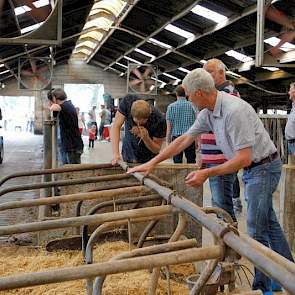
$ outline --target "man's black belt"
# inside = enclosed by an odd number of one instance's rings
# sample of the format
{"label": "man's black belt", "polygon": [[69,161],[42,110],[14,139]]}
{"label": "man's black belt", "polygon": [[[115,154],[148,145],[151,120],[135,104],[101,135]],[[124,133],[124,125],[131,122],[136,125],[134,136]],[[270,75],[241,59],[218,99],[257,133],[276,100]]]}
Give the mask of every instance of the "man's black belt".
{"label": "man's black belt", "polygon": [[286,141],[289,143],[295,143],[295,139],[291,139]]}
{"label": "man's black belt", "polygon": [[244,167],[244,170],[248,170],[254,167],[264,164],[269,163],[276,159],[278,155],[277,150],[276,152],[272,154],[258,162],[252,162],[250,166]]}

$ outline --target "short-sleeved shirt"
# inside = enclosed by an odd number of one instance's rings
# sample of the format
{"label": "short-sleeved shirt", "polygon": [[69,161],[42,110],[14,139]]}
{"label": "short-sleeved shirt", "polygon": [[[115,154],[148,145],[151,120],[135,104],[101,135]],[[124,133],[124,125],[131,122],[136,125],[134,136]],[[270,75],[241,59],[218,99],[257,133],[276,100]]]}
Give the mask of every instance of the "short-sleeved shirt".
{"label": "short-sleeved shirt", "polygon": [[196,118],[196,110],[193,105],[190,101],[187,101],[185,97],[179,97],[176,102],[173,103],[168,106],[166,114],[166,120],[170,121],[172,126],[171,133],[171,135],[176,137],[181,135],[185,133],[193,124]]}
{"label": "short-sleeved shirt", "polygon": [[[133,102],[140,99],[132,95],[128,95],[121,99],[118,110],[121,114],[125,116],[125,135],[123,140],[122,149],[122,156],[124,161],[134,163],[144,163],[152,159],[156,155],[145,146],[144,142],[130,132],[131,129],[136,125],[131,115],[131,107]],[[160,111],[155,108],[151,105],[152,111],[147,121],[144,126],[147,130],[149,134],[150,138],[165,138],[166,134],[166,123],[165,118]]]}
{"label": "short-sleeved shirt", "polygon": [[78,118],[76,110],[74,106],[70,100],[66,100],[63,104],[60,105],[61,109],[59,113],[60,136],[62,146],[65,152],[69,152],[74,151],[82,153],[83,149],[83,143],[79,129],[78,124]]}
{"label": "short-sleeved shirt", "polygon": [[288,117],[287,123],[285,129],[285,136],[287,140],[295,139],[295,103],[292,104],[292,109]]}
{"label": "short-sleeved shirt", "polygon": [[103,109],[101,112],[101,123],[105,124],[106,125],[111,123],[111,114],[109,110],[107,109]]}
{"label": "short-sleeved shirt", "polygon": [[[210,133],[201,135],[201,149],[202,163],[205,164],[221,164],[225,162],[227,160],[224,155],[216,143],[215,136],[212,132]],[[240,93],[236,90],[234,86],[230,81],[226,80],[226,81],[217,87],[216,86],[217,90],[226,92],[237,97],[240,97]]]}
{"label": "short-sleeved shirt", "polygon": [[221,149],[227,159],[230,159],[234,157],[236,152],[245,148],[252,148],[252,162],[259,162],[264,158],[276,152],[276,148],[270,137],[252,106],[241,99],[226,93],[217,91],[217,97],[215,106],[213,111],[205,109],[200,112],[193,126],[188,130],[187,135],[195,137],[199,134],[211,131],[215,134],[217,144]]}

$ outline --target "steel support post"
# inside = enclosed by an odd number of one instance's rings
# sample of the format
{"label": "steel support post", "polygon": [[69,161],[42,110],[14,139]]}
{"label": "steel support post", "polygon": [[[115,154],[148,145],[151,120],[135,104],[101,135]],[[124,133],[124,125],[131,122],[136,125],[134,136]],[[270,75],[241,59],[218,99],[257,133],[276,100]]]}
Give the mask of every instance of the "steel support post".
{"label": "steel support post", "polygon": [[265,0],[257,0],[257,18],[256,37],[256,53],[255,66],[260,68],[263,64],[264,60],[264,36],[265,16]]}

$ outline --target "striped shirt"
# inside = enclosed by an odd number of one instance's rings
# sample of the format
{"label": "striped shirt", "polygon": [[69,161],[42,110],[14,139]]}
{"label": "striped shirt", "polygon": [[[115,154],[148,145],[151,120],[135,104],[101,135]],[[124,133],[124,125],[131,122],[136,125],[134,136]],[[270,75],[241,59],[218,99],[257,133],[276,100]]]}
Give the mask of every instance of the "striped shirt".
{"label": "striped shirt", "polygon": [[196,109],[190,101],[187,101],[185,97],[179,97],[176,102],[173,103],[168,106],[166,114],[166,120],[171,122],[172,127],[171,132],[171,136],[175,136],[175,137],[179,136],[183,134],[192,126],[196,119],[197,114]]}
{"label": "striped shirt", "polygon": [[[208,134],[202,134],[201,137],[201,151],[202,163],[205,164],[221,164],[227,161],[227,160],[222,152],[218,146],[217,147],[215,136],[212,132]],[[239,93],[230,82],[231,81],[226,81],[218,87],[217,86],[217,90],[226,92],[230,94],[235,96],[240,97]]]}

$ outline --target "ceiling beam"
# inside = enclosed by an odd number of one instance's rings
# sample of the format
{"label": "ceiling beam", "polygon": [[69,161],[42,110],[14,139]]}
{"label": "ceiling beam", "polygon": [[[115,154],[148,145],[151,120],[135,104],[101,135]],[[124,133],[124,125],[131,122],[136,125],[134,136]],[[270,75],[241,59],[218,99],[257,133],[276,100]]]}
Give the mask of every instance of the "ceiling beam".
{"label": "ceiling beam", "polygon": [[263,73],[257,73],[255,77],[255,82],[267,81],[268,80],[280,79],[293,77],[294,75],[288,73],[282,70],[278,70],[278,71],[271,72],[271,71]]}
{"label": "ceiling beam", "polygon": [[185,9],[166,22],[159,28],[148,36],[146,37],[136,45],[129,50],[127,51],[117,59],[107,66],[104,70],[106,70],[110,67],[117,62],[126,55],[130,54],[134,49],[139,47],[148,41],[148,40],[156,35],[164,29],[168,24],[172,23],[182,17],[186,15],[196,4],[202,0],[198,0],[191,4]]}

